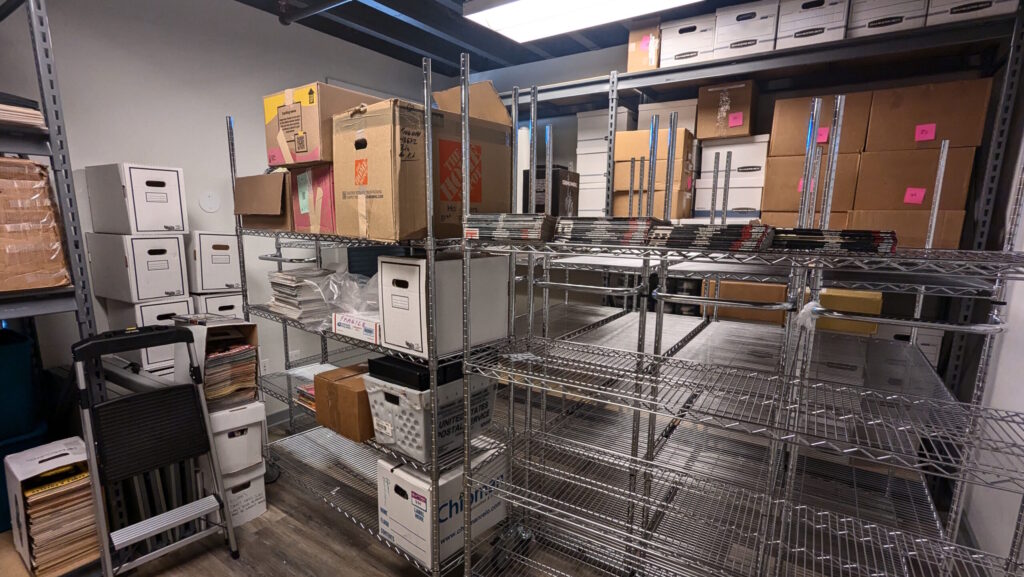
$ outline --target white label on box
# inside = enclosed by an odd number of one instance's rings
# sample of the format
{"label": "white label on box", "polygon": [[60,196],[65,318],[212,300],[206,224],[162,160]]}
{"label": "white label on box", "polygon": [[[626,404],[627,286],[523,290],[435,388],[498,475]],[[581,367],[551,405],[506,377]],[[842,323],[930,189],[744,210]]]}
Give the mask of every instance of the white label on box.
{"label": "white label on box", "polygon": [[231,260],[230,255],[211,255],[211,264],[230,264]]}
{"label": "white label on box", "polygon": [[169,260],[154,260],[152,261],[147,261],[147,270],[153,271],[162,270],[169,270]]}
{"label": "white label on box", "polygon": [[391,304],[392,308],[404,310],[409,310],[409,306],[410,302],[408,297],[397,295],[392,295],[391,300]]}
{"label": "white label on box", "polygon": [[382,434],[388,436],[388,437],[392,436],[393,426],[391,422],[386,421],[382,419],[374,419],[374,428]]}
{"label": "white label on box", "polygon": [[168,203],[168,196],[166,193],[146,192],[145,196],[147,202],[152,203]]}

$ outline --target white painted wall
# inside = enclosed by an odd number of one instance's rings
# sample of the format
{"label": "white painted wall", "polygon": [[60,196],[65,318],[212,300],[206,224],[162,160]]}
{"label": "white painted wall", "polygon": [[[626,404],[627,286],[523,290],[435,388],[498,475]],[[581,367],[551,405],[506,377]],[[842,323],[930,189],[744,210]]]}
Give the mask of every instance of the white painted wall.
{"label": "white painted wall", "polygon": [[[198,230],[231,231],[234,225],[224,116],[234,115],[238,174],[258,174],[266,168],[261,96],[285,88],[328,77],[379,91],[420,100],[423,89],[420,69],[299,25],[281,26],[273,16],[231,0],[107,0],[100,2],[49,0],[50,24],[74,170],[96,164],[125,161],[183,168],[191,228]],[[0,23],[0,90],[37,99],[38,88],[28,35],[27,20],[24,7]],[[44,361],[48,365],[70,363],[70,344],[78,338],[72,314],[41,318],[38,323]],[[270,239],[248,239],[248,277],[252,302],[264,302],[270,297],[266,274],[271,264],[255,260],[257,255],[274,250]],[[281,331],[276,324],[260,321],[264,358],[269,358],[271,371],[283,367]],[[303,356],[319,353],[319,340],[292,330],[291,348]],[[220,210],[208,214],[198,207],[200,194],[213,193],[221,198]],[[79,201],[87,231],[91,222],[84,193]],[[452,81],[440,77],[434,86],[445,87]],[[75,183],[84,189],[82,178]]]}

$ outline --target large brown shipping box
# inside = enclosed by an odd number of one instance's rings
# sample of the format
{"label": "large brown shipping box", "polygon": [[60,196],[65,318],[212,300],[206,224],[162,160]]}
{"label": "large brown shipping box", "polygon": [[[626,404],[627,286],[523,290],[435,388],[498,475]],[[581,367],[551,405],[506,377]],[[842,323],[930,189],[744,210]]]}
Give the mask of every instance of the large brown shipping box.
{"label": "large brown shipping box", "polygon": [[[782,302],[786,300],[786,285],[767,283],[732,281],[723,281],[718,298],[726,300],[766,303]],[[754,309],[719,307],[718,312],[718,318],[748,321],[766,322],[779,325],[783,325],[785,318],[785,311],[766,311]],[[712,299],[715,295],[715,281],[704,281],[709,283],[708,294]],[[710,315],[713,307],[707,306],[707,311]]]}
{"label": "large brown shipping box", "polygon": [[242,228],[280,231],[291,231],[293,224],[291,194],[291,178],[287,171],[279,170],[268,174],[236,178],[234,193],[234,214],[241,216]]}
{"label": "large brown shipping box", "polygon": [[[422,105],[396,99],[350,110],[334,118],[334,187],[338,235],[386,242],[422,238],[426,235],[425,160]],[[470,208],[473,213],[497,213],[510,211],[511,170],[510,125],[477,118],[471,118],[471,159]],[[433,134],[434,234],[440,238],[461,236],[462,212],[461,119],[457,113],[433,111]]]}
{"label": "large brown shipping box", "polygon": [[981,145],[991,89],[991,78],[984,78],[875,91],[873,96],[865,150],[872,151],[901,150],[928,148],[939,148],[942,140],[949,139],[951,147],[976,147]]}
{"label": "large brown shipping box", "polygon": [[[798,212],[774,212],[762,211],[760,218],[761,223],[779,228],[795,228],[797,225]],[[832,212],[829,217],[829,223],[828,230],[842,230],[847,229],[848,216],[848,212]],[[821,213],[815,213],[813,228],[817,228]]]}
{"label": "large brown shipping box", "polygon": [[[874,315],[880,314],[882,309],[882,292],[829,288],[825,288],[820,292],[819,301],[824,308],[837,311],[861,314]],[[853,334],[874,335],[878,327],[877,323],[826,318],[819,318],[816,323],[816,329]]]}
{"label": "large brown shipping box", "polygon": [[[799,210],[802,192],[803,171],[805,158],[801,156],[786,156],[784,157],[769,157],[767,161],[764,187],[761,204],[762,211],[785,212],[794,212]],[[839,212],[851,210],[854,205],[854,198],[857,188],[860,154],[840,154],[837,159],[831,207],[832,211]],[[820,161],[815,197],[815,208],[820,211],[823,201],[825,177],[827,163],[824,157]]]}
{"label": "large brown shipping box", "polygon": [[[614,152],[615,170],[613,183],[615,191],[628,191],[630,187],[630,171],[631,159],[636,159],[633,187],[634,191],[639,190],[643,176],[643,188],[648,189],[649,178],[650,130],[617,132]],[[687,129],[678,129],[676,134],[675,163],[673,167],[673,185],[677,191],[681,187],[685,190],[692,189],[694,160],[693,156],[694,136]],[[655,166],[655,190],[666,190],[668,148],[668,129],[659,129],[658,134],[657,156]],[[640,175],[640,157],[646,158],[643,175]]]}
{"label": "large brown shipping box", "polygon": [[[930,215],[929,211],[881,210],[856,210],[849,213],[848,229],[868,230],[895,231],[899,248],[924,248]],[[937,249],[955,249],[959,247],[965,211],[952,211],[938,210],[933,247]]]}
{"label": "large brown shipping box", "polygon": [[753,81],[740,81],[718,85],[701,87],[698,92],[696,138],[703,139],[748,136],[752,134],[753,120],[752,116],[756,101],[756,89]]}
{"label": "large brown shipping box", "polygon": [[55,205],[51,199],[51,191],[46,167],[28,160],[8,158],[0,158],[0,224],[4,225],[0,231],[0,292],[57,287],[70,284],[70,277],[65,259]]}
{"label": "large brown shipping box", "polygon": [[273,166],[299,165],[320,162],[330,162],[332,158],[332,116],[362,104],[378,102],[379,98],[319,82],[306,85],[272,94],[264,97],[265,131],[268,165]]}
{"label": "large brown shipping box", "polygon": [[[856,195],[853,205],[854,210],[881,210],[930,211],[934,196],[934,187],[939,160],[939,150],[929,149],[862,153]],[[965,207],[970,181],[975,149],[971,148],[949,148],[941,193],[940,210],[961,210]]]}
{"label": "large brown shipping box", "polygon": [[[782,99],[775,101],[769,152],[769,156],[803,156],[806,151],[806,141],[812,97]],[[856,153],[864,150],[872,97],[872,92],[847,93],[843,113],[839,153]],[[834,94],[820,96],[822,103],[816,143],[825,144],[831,141],[830,129],[835,107]]]}
{"label": "large brown shipping box", "polygon": [[362,378],[368,370],[367,364],[359,364],[319,373],[314,378],[316,417],[318,423],[353,441],[364,442],[374,437],[372,416],[367,393]]}

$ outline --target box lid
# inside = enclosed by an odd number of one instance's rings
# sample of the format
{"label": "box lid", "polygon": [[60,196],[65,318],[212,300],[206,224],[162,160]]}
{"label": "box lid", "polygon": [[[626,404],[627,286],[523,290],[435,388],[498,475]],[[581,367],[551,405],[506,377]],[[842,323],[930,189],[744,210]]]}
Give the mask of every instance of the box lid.
{"label": "box lid", "polygon": [[316,380],[331,382],[338,382],[346,379],[352,376],[368,372],[369,368],[367,363],[361,363],[326,371],[316,374],[314,378]]}
{"label": "box lid", "polygon": [[[471,84],[469,97],[470,101],[470,116],[504,125],[511,126],[512,122],[507,110],[490,80]],[[434,92],[433,97],[440,110],[457,114],[461,113],[461,86],[456,86],[446,90]]]}
{"label": "box lid", "polygon": [[263,402],[259,401],[240,406],[211,413],[210,414],[210,423],[213,434],[226,431],[247,425],[259,423],[265,420],[265,410]]}
{"label": "box lid", "polygon": [[269,174],[236,178],[234,193],[235,215],[282,215],[286,209],[285,205],[288,201],[288,171],[276,171]]}
{"label": "box lid", "polygon": [[17,480],[22,481],[38,475],[48,471],[87,460],[85,443],[78,437],[72,437],[27,450],[22,452],[7,455],[4,459],[5,467]]}

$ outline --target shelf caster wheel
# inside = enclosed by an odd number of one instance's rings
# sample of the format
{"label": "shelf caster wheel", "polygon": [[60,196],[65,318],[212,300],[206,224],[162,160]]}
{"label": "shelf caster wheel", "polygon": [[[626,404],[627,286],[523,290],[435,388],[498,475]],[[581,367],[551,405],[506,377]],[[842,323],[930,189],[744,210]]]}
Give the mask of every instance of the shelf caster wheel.
{"label": "shelf caster wheel", "polygon": [[232,559],[236,560],[240,559],[240,551],[236,550],[237,551],[232,551],[231,554]]}
{"label": "shelf caster wheel", "polygon": [[265,484],[271,484],[275,482],[280,478],[281,474],[281,469],[275,463],[267,461],[266,464],[266,470],[264,476],[264,480]]}

